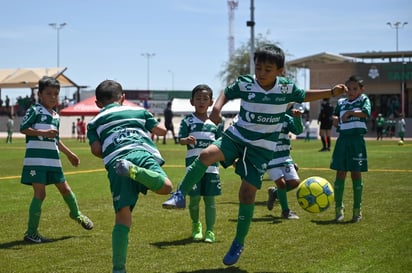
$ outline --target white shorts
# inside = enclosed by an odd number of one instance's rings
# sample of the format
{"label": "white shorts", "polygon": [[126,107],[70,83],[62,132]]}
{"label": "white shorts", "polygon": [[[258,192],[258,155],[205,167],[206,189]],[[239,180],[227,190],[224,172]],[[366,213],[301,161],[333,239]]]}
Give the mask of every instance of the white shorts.
{"label": "white shorts", "polygon": [[290,163],[281,167],[277,167],[269,169],[267,171],[268,174],[270,179],[274,181],[278,180],[279,178],[284,177],[285,181],[294,180],[298,180],[300,179],[293,163]]}

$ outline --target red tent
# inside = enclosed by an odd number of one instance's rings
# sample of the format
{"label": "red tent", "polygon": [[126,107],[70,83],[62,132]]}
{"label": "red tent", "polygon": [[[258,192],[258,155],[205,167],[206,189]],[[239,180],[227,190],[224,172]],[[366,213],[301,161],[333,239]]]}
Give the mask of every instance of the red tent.
{"label": "red tent", "polygon": [[[94,95],[93,97],[88,98],[76,104],[67,107],[61,110],[60,110],[59,114],[62,116],[93,116],[97,115],[100,111],[101,109],[97,107],[95,103],[96,99]],[[125,100],[122,104],[128,106],[133,106],[138,107],[138,105],[132,102]]]}

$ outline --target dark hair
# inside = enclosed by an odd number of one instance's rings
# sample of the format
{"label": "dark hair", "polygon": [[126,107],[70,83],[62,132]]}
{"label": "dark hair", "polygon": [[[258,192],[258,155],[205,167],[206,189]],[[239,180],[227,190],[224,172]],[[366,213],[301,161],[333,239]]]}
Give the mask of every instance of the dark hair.
{"label": "dark hair", "polygon": [[261,62],[267,62],[271,63],[276,64],[277,68],[283,68],[285,63],[285,55],[282,49],[272,44],[266,44],[261,47],[255,51],[254,56],[254,63]]}
{"label": "dark hair", "polygon": [[115,101],[119,100],[122,96],[123,92],[122,86],[118,82],[111,80],[106,80],[102,82],[96,87],[95,93],[96,99],[96,100],[104,104],[108,102]]}
{"label": "dark hair", "polygon": [[53,77],[48,76],[44,76],[39,80],[38,85],[38,90],[40,94],[45,88],[49,87],[53,87],[58,89],[59,91],[60,89],[60,84],[58,80]]}
{"label": "dark hair", "polygon": [[191,96],[192,100],[193,99],[196,93],[200,91],[206,90],[209,94],[211,100],[213,97],[213,91],[208,85],[204,84],[200,84],[196,86],[195,86],[192,91]]}
{"label": "dark hair", "polygon": [[352,82],[358,83],[359,87],[363,88],[363,79],[359,76],[353,75],[351,76],[350,76],[348,80],[347,80],[345,84],[349,84],[347,83]]}

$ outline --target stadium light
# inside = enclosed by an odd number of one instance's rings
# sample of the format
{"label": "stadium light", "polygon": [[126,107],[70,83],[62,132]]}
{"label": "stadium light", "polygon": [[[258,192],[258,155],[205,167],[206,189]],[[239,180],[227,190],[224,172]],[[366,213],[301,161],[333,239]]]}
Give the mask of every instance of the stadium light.
{"label": "stadium light", "polygon": [[388,22],[387,21],[387,25],[392,28],[396,30],[396,49],[397,53],[399,51],[398,42],[398,31],[399,29],[404,27],[404,26],[409,23],[407,22],[399,22],[399,21],[394,23]]}
{"label": "stadium light", "polygon": [[56,29],[57,33],[57,67],[59,67],[60,63],[60,31],[63,27],[67,25],[66,23],[59,23],[61,24],[53,23],[49,23],[49,27],[50,26],[55,29]]}

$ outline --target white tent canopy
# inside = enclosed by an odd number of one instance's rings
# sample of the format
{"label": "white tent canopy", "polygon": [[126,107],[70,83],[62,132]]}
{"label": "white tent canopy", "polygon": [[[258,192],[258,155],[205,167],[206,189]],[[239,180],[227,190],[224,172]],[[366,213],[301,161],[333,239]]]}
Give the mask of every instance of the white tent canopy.
{"label": "white tent canopy", "polygon": [[[194,106],[191,105],[190,100],[191,99],[186,99],[174,98],[172,101],[172,112],[176,115],[186,115],[194,112],[195,110]],[[234,100],[228,101],[224,106],[221,111],[223,115],[236,114],[239,112],[240,108],[240,99],[236,99]],[[209,107],[209,113],[212,109],[212,107]]]}

